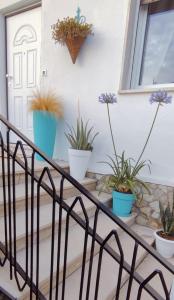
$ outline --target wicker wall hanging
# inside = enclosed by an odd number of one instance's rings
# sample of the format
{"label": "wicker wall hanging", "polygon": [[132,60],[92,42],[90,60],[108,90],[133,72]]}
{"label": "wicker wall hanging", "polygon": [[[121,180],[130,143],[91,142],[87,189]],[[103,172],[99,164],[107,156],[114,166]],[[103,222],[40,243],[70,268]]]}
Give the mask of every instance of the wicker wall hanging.
{"label": "wicker wall hanging", "polygon": [[79,7],[78,7],[76,16],[73,18],[68,17],[63,19],[64,20],[58,20],[56,24],[52,25],[52,36],[56,43],[58,42],[62,45],[66,45],[69,51],[73,64],[75,64],[78,55],[83,44],[85,40],[88,35],[92,35],[92,24],[90,24],[86,23],[86,18],[83,16],[81,16],[81,11]]}

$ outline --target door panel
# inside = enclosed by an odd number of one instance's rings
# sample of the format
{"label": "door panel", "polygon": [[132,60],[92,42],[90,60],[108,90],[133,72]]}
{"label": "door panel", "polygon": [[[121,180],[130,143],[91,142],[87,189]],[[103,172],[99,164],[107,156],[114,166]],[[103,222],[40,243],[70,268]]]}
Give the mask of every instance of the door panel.
{"label": "door panel", "polygon": [[[33,91],[40,87],[40,56],[41,34],[41,8],[37,8],[26,12],[7,18],[7,74],[8,98],[9,120],[20,130],[31,139],[33,139],[33,131],[32,116],[29,110],[29,104],[32,99]],[[15,142],[15,137],[12,135],[12,142]]]}
{"label": "door panel", "polygon": [[37,71],[36,67],[37,57],[37,49],[31,49],[33,50],[28,50],[27,53],[27,86],[28,88],[32,88],[36,87],[36,79]]}
{"label": "door panel", "polygon": [[22,89],[23,74],[22,73],[23,60],[23,56],[22,52],[18,52],[20,53],[14,53],[13,58],[13,88],[16,89]]}

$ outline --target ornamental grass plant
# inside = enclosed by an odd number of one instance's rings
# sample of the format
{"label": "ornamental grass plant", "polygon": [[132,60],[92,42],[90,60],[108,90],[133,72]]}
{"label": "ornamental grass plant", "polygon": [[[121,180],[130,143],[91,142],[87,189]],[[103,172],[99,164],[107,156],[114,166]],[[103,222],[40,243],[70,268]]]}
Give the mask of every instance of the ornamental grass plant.
{"label": "ornamental grass plant", "polygon": [[32,111],[39,111],[48,112],[53,114],[58,118],[62,118],[63,116],[63,107],[61,102],[57,96],[52,92],[42,92],[38,90],[37,91],[33,93],[33,98],[31,102],[30,109]]}

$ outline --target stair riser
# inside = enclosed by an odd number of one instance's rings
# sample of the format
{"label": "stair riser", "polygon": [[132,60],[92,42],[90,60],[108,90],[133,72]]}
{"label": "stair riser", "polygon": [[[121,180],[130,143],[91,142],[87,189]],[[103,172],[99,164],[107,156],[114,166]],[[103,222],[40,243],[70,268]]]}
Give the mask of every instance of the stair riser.
{"label": "stair riser", "polygon": [[[81,267],[81,263],[82,257],[80,256],[72,262],[67,266],[66,273],[66,278],[68,277],[74,272]],[[47,279],[41,282],[40,281],[39,290],[45,295],[49,294],[50,278],[47,278]],[[19,300],[30,300],[30,296],[28,292],[27,292],[21,296]],[[98,254],[100,249],[101,248],[97,245],[96,244],[94,251],[94,256]],[[63,279],[63,270],[61,270],[59,274],[59,283],[61,283]],[[56,273],[54,273],[53,278],[53,290],[56,286]],[[86,257],[86,261],[89,261],[90,255],[90,247],[87,251]],[[111,240],[110,241],[111,243]],[[54,297],[53,298],[54,300]]]}
{"label": "stair riser", "polygon": [[[137,269],[139,265],[143,262],[147,255],[147,252],[144,250],[140,258],[137,260],[136,265],[136,269]],[[122,281],[121,286],[120,293],[121,291],[121,289],[125,287],[124,286],[129,279],[131,277],[127,274],[129,273],[125,273],[125,274]],[[105,300],[115,300],[115,291],[113,290],[110,294],[110,296]]]}
{"label": "stair riser", "polygon": [[[48,225],[41,228],[40,229],[40,234],[39,232],[40,237],[40,241],[41,241],[50,237],[52,233],[52,226],[53,225],[49,224]],[[17,238],[17,242],[16,247],[17,247],[17,251],[21,250],[25,248],[25,235],[23,236],[19,236],[21,237]],[[96,209],[94,206],[86,210],[89,218],[93,217],[95,214]],[[69,226],[71,227],[77,223],[74,219],[70,218],[70,221]],[[62,229],[65,229],[66,223],[66,218],[62,219]],[[79,216],[83,218],[84,215],[82,211],[76,211],[76,212]],[[58,220],[55,224],[55,233],[58,232]],[[34,241],[35,244],[36,242],[37,235],[35,230],[33,237]],[[110,206],[111,201],[109,199],[107,203],[104,204]],[[30,245],[30,240],[31,236],[29,233],[29,247]]]}
{"label": "stair riser", "polygon": [[[64,189],[64,193],[63,195],[64,199],[67,199],[71,197],[80,195],[80,193],[77,189],[72,186],[73,187],[66,188]],[[43,205],[48,204],[52,202],[52,198],[47,194],[45,193],[40,195],[40,205]],[[16,204],[16,212],[24,211],[25,209],[25,198],[21,198],[23,199],[17,199]],[[91,191],[95,190],[96,186],[96,183],[94,182],[90,182],[92,183],[85,183],[84,186],[87,190]],[[4,208],[3,204],[0,204],[0,217],[4,216]],[[34,199],[35,207],[37,202],[37,198],[35,195]],[[29,208],[31,204],[30,203],[30,198],[29,201]],[[59,192],[57,192],[58,194],[59,196]],[[8,209],[7,212],[8,214]]]}
{"label": "stair riser", "polygon": [[[25,183],[25,176],[24,172],[18,172],[17,174],[16,172],[15,179],[15,183],[18,184]],[[52,178],[54,178],[60,176],[60,174],[55,170],[51,169],[50,172],[51,172]],[[37,170],[39,171],[35,171],[35,175],[39,177],[40,177],[42,170]],[[3,186],[3,182],[2,173],[0,176],[0,187],[2,187]],[[5,179],[5,185],[8,185],[8,177],[6,174]],[[64,171],[68,173],[69,173],[69,168],[67,167],[68,168],[64,168]],[[47,175],[46,174],[44,178],[47,179]],[[11,179],[10,179],[12,183],[12,176],[10,176]],[[30,179],[29,177],[29,181],[30,183]]]}
{"label": "stair riser", "polygon": [[[82,257],[83,256],[80,256],[74,260],[67,266],[66,277],[70,276],[71,274],[81,267]],[[39,288],[40,286],[40,291],[45,295],[47,295],[49,293],[49,289],[50,279],[48,276],[48,278],[41,282],[40,283]],[[95,244],[94,255],[94,256],[98,254],[100,250],[100,248],[98,244]],[[19,299],[22,300],[29,300],[30,298],[28,293],[26,293]],[[90,252],[91,248],[89,247],[87,251],[86,262],[89,261],[90,256]],[[63,270],[60,271],[59,279],[59,283],[61,283],[63,278]],[[56,286],[56,274],[54,274],[53,279],[53,290]],[[130,226],[134,223],[134,219],[133,219],[129,221],[130,222],[126,225]],[[121,234],[122,230],[119,226],[116,233]],[[114,237],[109,240],[108,244],[111,244],[114,239]],[[110,300],[112,299],[111,297]],[[53,298],[54,300],[54,297]]]}

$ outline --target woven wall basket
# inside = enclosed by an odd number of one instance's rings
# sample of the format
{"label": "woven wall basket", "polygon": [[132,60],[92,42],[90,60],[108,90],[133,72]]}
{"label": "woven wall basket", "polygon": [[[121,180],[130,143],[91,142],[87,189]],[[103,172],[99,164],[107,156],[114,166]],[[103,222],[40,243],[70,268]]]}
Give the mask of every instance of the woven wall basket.
{"label": "woven wall basket", "polygon": [[80,37],[76,37],[73,39],[67,38],[66,40],[66,44],[72,59],[73,64],[75,64],[77,56],[78,56],[80,49],[82,46],[86,38],[87,37],[83,37],[79,36]]}

